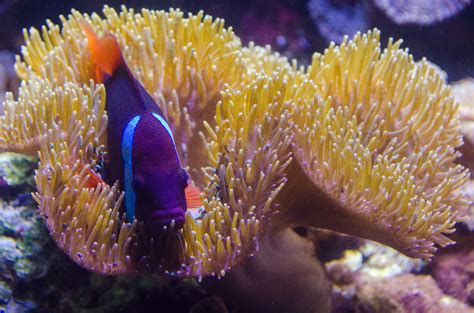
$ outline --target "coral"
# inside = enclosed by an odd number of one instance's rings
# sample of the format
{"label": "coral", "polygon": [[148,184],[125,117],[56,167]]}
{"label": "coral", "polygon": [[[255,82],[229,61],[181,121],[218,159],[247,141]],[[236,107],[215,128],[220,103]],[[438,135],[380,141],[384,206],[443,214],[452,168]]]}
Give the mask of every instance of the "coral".
{"label": "coral", "polygon": [[415,312],[424,313],[437,312],[441,313],[458,312],[469,312],[470,308],[462,302],[443,294],[434,281],[430,276],[405,274],[388,280],[369,280],[359,283],[358,299],[360,307],[364,307],[367,311],[374,312]]}
{"label": "coral", "polygon": [[18,88],[19,84],[19,80],[14,70],[14,66],[15,58],[13,53],[8,51],[0,51],[0,109],[3,110],[3,105],[5,94],[8,91],[16,92]]}
{"label": "coral", "polygon": [[8,280],[8,276],[23,280],[30,280],[43,274],[48,266],[47,256],[42,256],[38,254],[44,246],[49,243],[49,239],[43,229],[43,224],[40,218],[35,214],[35,210],[31,205],[21,206],[14,206],[10,203],[6,203],[2,201],[0,212],[1,216],[0,223],[0,252],[0,267],[2,270],[2,278]]}
{"label": "coral", "polygon": [[37,165],[37,159],[19,154],[8,153],[0,154],[0,197],[4,200],[9,200],[18,199],[19,204],[25,202],[29,197],[28,193],[34,185],[34,181],[33,177],[34,171]]}
{"label": "coral", "polygon": [[[272,49],[281,53],[290,59],[296,58],[300,64],[308,64],[313,47],[310,41],[312,29],[307,27],[307,22],[305,18],[301,18],[299,5],[295,5],[289,2],[275,2],[270,6],[265,2],[256,2],[249,6],[242,14],[239,18],[235,26],[243,43],[253,44],[254,42],[261,46],[271,45]],[[239,3],[240,7],[243,4]]]}
{"label": "coral", "polygon": [[364,273],[372,277],[392,277],[402,273],[413,272],[419,271],[422,267],[424,263],[421,260],[409,258],[392,249],[373,243],[366,243],[360,250],[363,257],[365,259],[364,266],[359,272]]}
{"label": "coral", "polygon": [[36,167],[37,163],[37,159],[36,158],[23,155],[19,154],[9,153],[0,154],[0,175],[10,186],[28,184],[32,186],[34,182],[32,176]]}
{"label": "coral", "polygon": [[[50,257],[52,255],[43,253],[54,246],[51,242],[49,237],[45,231],[43,222],[36,212],[36,208],[29,201],[13,200],[9,202],[0,198],[0,311],[14,312],[14,307],[19,312],[25,312],[37,307],[35,303],[18,299],[14,292],[21,284],[28,284],[32,281],[45,275],[53,261]],[[2,167],[11,164],[9,160],[14,162],[18,157],[14,156],[9,159],[3,155],[1,163]],[[9,176],[13,181],[21,180],[18,176],[16,179],[14,173]]]}
{"label": "coral", "polygon": [[432,265],[433,278],[435,279],[439,287],[447,294],[473,306],[474,306],[474,250],[472,247],[472,239],[466,250],[464,249],[450,253],[442,254],[435,259]]}
{"label": "coral", "polygon": [[374,0],[374,4],[388,16],[393,21],[398,24],[412,24],[427,25],[444,20],[456,14],[462,10],[472,1],[470,0],[442,0],[428,1],[406,0]]}
{"label": "coral", "polygon": [[359,31],[365,31],[369,28],[367,4],[363,1],[358,0],[352,1],[317,0],[316,0],[310,0],[307,4],[311,17],[317,26],[321,35],[329,41],[333,41],[340,44],[346,35],[353,36]]}
{"label": "coral", "polygon": [[457,113],[458,106],[454,101],[450,89],[436,71],[424,60],[414,62],[412,56],[400,48],[401,41],[389,41],[387,49],[380,49],[379,32],[375,30],[363,35],[357,34],[351,42],[346,38],[340,46],[332,45],[322,54],[315,54],[308,70],[308,78],[314,82],[314,99],[294,107],[293,120],[295,124],[294,145],[294,162],[289,166],[288,183],[277,201],[282,208],[274,223],[325,228],[385,243],[412,257],[430,258],[437,245],[444,246],[453,242],[446,235],[452,232],[458,210],[467,206],[466,199],[456,191],[467,181],[469,172],[454,162],[460,154],[454,150],[462,144]]}
{"label": "coral", "polygon": [[[327,228],[376,240],[392,246],[411,256],[429,258],[439,244],[443,246],[453,242],[444,235],[452,231],[458,209],[466,203],[457,191],[469,174],[452,162],[458,155],[454,149],[461,144],[456,106],[447,87],[432,66],[425,61],[417,62],[392,40],[381,54],[378,31],[355,35],[353,42],[345,38],[340,48],[332,44],[323,55],[314,54],[312,66],[306,70],[267,49],[252,45],[242,49],[239,38],[219,20],[199,14],[185,17],[180,10],[160,11],[143,10],[139,13],[124,7],[119,13],[105,6],[103,18],[96,14],[88,15],[74,11],[67,17],[61,17],[61,27],[50,22],[39,31],[33,28],[24,32],[26,43],[15,66],[22,81],[18,97],[6,94],[5,113],[0,119],[0,151],[12,151],[39,156],[39,166],[35,174],[36,191],[34,197],[56,243],[77,263],[93,271],[110,274],[135,273],[146,270],[177,277],[224,276],[229,269],[257,251],[262,237],[299,224]],[[141,220],[127,223],[121,211],[123,193],[119,185],[91,184],[91,176],[104,175],[107,165],[105,87],[92,81],[94,73],[85,35],[79,25],[82,20],[89,22],[97,34],[111,33],[117,37],[127,64],[161,108],[170,123],[181,159],[196,185],[202,189],[203,214],[198,218],[188,211],[183,230],[168,229],[158,238],[150,238],[143,229]]]}
{"label": "coral", "polygon": [[443,293],[431,276],[410,274],[420,270],[422,263],[412,260],[391,249],[377,245],[366,243],[361,250],[347,250],[343,258],[326,263],[325,267],[329,277],[333,283],[333,312],[347,312],[348,309],[363,312],[436,312],[470,312],[470,308],[462,302]]}
{"label": "coral", "polygon": [[375,243],[365,242],[358,250],[346,250],[342,258],[337,260],[334,260],[325,264],[326,269],[334,281],[341,283],[350,283],[354,281],[354,277],[361,276],[365,276],[380,279],[393,277],[401,274],[419,271],[423,265],[423,261],[409,258],[390,248]]}
{"label": "coral", "polygon": [[474,93],[474,78],[470,77],[461,80],[453,83],[452,87],[454,95],[460,103],[461,106],[460,109],[461,120],[470,121],[474,121],[474,109],[472,96]]}

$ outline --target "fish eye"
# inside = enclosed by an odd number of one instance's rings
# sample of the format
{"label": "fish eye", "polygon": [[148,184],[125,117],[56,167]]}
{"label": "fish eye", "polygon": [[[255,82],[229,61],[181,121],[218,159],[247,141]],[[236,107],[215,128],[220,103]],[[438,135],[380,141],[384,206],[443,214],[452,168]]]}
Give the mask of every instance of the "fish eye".
{"label": "fish eye", "polygon": [[186,171],[182,168],[181,167],[180,173],[181,183],[184,189],[185,188],[189,185],[188,184],[189,176]]}

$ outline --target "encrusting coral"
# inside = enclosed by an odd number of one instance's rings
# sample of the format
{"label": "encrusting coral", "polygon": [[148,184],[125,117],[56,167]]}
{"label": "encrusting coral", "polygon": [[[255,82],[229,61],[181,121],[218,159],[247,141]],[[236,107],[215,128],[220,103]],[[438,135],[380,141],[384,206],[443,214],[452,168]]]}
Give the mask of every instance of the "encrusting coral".
{"label": "encrusting coral", "polygon": [[[346,312],[350,310],[377,312],[473,312],[466,299],[469,289],[469,271],[467,252],[462,251],[454,257],[445,252],[454,249],[460,250],[458,245],[447,249],[436,255],[435,259],[431,266],[425,267],[423,261],[409,258],[390,248],[373,242],[365,242],[360,248],[352,250],[344,250],[344,255],[325,264],[325,269],[328,277],[333,284],[332,293],[332,312]],[[433,275],[427,275],[434,266]]]}
{"label": "encrusting coral", "polygon": [[[75,11],[67,18],[61,17],[62,27],[49,22],[40,30],[25,31],[26,43],[15,67],[22,81],[18,98],[7,95],[4,114],[0,120],[0,150],[39,155],[35,198],[55,241],[73,260],[85,267],[101,273],[116,274],[150,270],[177,276],[222,276],[242,259],[258,250],[259,238],[273,227],[282,228],[301,224],[328,228],[381,241],[412,256],[429,258],[437,245],[452,243],[444,234],[451,232],[457,217],[456,210],[465,203],[456,192],[468,174],[452,162],[458,155],[454,148],[460,145],[457,110],[449,89],[425,61],[416,62],[394,42],[381,54],[378,31],[356,36],[352,42],[345,39],[340,47],[331,45],[323,55],[315,54],[312,66],[306,71],[267,49],[252,45],[242,49],[239,38],[219,20],[200,14],[184,17],[180,10],[135,12],[124,7],[120,13],[106,6],[103,19],[96,14],[89,16]],[[171,126],[179,155],[196,185],[201,188],[202,214],[187,211],[183,230],[174,230],[172,225],[157,238],[149,238],[140,221],[127,222],[122,212],[123,189],[118,184],[110,185],[99,179],[107,165],[105,89],[92,81],[94,70],[85,35],[79,24],[85,19],[99,36],[110,33],[117,37],[127,64],[162,109]]]}
{"label": "encrusting coral", "polygon": [[369,27],[370,23],[369,10],[369,5],[368,1],[358,1],[360,0],[341,2],[335,2],[331,0],[312,0],[307,2],[307,7],[312,20],[317,27],[320,33],[328,42],[333,41],[339,43],[343,40],[344,36],[351,36],[359,32],[366,31]]}
{"label": "encrusting coral", "polygon": [[472,0],[444,0],[424,1],[402,0],[373,0],[374,5],[384,12],[392,21],[398,24],[406,24],[429,25],[440,22],[457,14],[470,4]]}

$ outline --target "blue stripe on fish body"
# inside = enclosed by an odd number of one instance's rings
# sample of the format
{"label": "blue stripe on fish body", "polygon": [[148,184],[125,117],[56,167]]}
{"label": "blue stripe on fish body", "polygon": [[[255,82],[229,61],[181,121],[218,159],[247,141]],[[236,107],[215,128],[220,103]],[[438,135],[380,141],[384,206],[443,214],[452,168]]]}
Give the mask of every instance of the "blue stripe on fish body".
{"label": "blue stripe on fish body", "polygon": [[160,123],[165,129],[173,142],[173,143],[176,149],[176,147],[173,135],[169,126],[165,119],[158,114],[154,112],[152,114]]}
{"label": "blue stripe on fish body", "polygon": [[125,200],[125,207],[126,217],[128,222],[132,222],[135,216],[136,195],[132,186],[133,176],[132,158],[133,142],[135,130],[141,118],[140,115],[136,116],[127,124],[122,137],[121,148],[122,156],[124,163],[124,178]]}
{"label": "blue stripe on fish body", "polygon": [[173,143],[176,153],[176,157],[178,158],[178,162],[179,162],[179,158],[177,152],[176,146],[173,135],[169,126],[167,122],[163,117],[158,114],[154,112],[152,114],[165,129],[170,137]]}

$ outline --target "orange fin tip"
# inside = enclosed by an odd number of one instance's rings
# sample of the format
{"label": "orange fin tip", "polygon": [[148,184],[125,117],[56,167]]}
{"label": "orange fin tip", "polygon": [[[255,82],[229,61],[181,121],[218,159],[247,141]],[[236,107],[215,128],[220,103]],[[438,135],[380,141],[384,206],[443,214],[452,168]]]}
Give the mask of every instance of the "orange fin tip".
{"label": "orange fin tip", "polygon": [[185,193],[186,201],[188,209],[189,208],[195,208],[200,207],[202,206],[202,202],[200,198],[200,194],[201,192],[198,188],[193,185],[189,184],[187,188],[186,186]]}
{"label": "orange fin tip", "polygon": [[85,186],[87,188],[95,188],[100,184],[105,183],[105,182],[100,176],[100,175],[91,169],[88,169],[87,171],[88,177]]}
{"label": "orange fin tip", "polygon": [[[89,188],[95,188],[100,184],[106,184],[99,174],[89,167],[86,171],[87,176],[85,182],[84,187]],[[86,165],[82,162],[80,162],[78,168],[79,171],[82,171]],[[70,160],[66,163],[72,168],[74,165],[74,161]]]}
{"label": "orange fin tip", "polygon": [[96,81],[103,82],[104,74],[112,75],[115,70],[123,63],[123,59],[118,41],[115,36],[108,34],[99,39],[90,24],[83,20],[79,22],[87,37],[89,49],[92,55],[92,57],[96,66]]}

